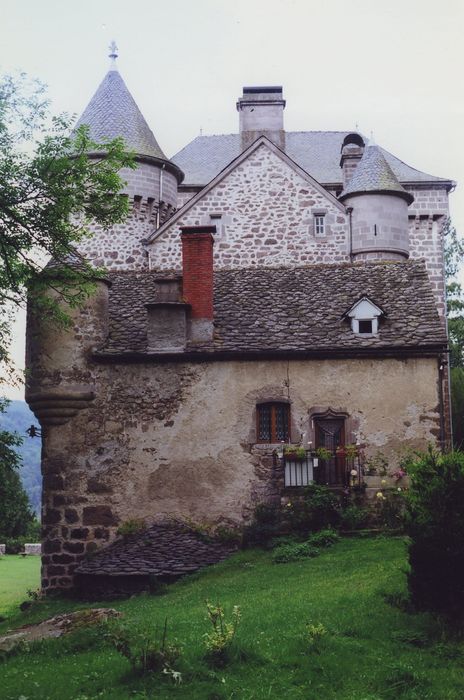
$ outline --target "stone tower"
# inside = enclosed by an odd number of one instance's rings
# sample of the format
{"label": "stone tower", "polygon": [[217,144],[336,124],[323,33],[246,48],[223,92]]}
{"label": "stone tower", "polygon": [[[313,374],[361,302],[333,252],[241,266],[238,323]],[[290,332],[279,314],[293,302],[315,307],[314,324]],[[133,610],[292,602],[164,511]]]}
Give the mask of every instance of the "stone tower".
{"label": "stone tower", "polygon": [[403,188],[377,145],[370,143],[365,149],[361,159],[349,181],[339,198],[347,208],[352,208],[351,235],[351,252],[353,259],[380,259],[403,260],[409,257],[408,207],[413,201],[413,196]]}
{"label": "stone tower", "polygon": [[[75,126],[88,125],[90,138],[99,143],[119,137],[124,139],[127,148],[135,153],[136,170],[124,169],[120,173],[126,183],[122,193],[130,198],[132,205],[131,214],[125,222],[115,226],[108,232],[99,227],[93,227],[93,237],[78,244],[79,251],[94,265],[111,269],[143,269],[148,266],[141,241],[173,214],[177,206],[177,188],[183,177],[182,171],[165,156],[116,67],[117,50],[113,43],[110,54],[111,62],[109,70]],[[102,153],[91,153],[90,157],[98,158]]]}

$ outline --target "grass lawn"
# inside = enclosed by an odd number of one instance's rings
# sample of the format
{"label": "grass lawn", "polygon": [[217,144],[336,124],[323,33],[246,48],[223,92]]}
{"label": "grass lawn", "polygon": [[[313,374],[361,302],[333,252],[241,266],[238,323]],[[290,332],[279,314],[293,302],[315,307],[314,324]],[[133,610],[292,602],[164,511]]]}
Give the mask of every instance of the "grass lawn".
{"label": "grass lawn", "polygon": [[36,556],[23,557],[19,555],[7,555],[0,557],[0,615],[5,615],[12,606],[21,602],[27,599],[27,590],[36,590],[40,585],[40,557]]}
{"label": "grass lawn", "polygon": [[[182,683],[177,686],[166,676],[133,674],[127,661],[109,645],[105,628],[81,630],[66,638],[41,642],[6,660],[1,669],[0,696],[3,700],[34,699],[70,699],[75,700],[144,698],[198,700],[262,700],[266,699],[331,700],[462,700],[464,696],[464,643],[445,638],[438,624],[428,615],[409,614],[392,603],[404,597],[406,552],[403,539],[345,539],[316,558],[287,564],[272,564],[269,552],[242,551],[227,561],[177,583],[161,596],[145,595],[110,604],[123,612],[126,625],[136,632],[162,625],[168,615],[170,640],[176,639],[183,644],[183,655],[174,667],[182,673]],[[236,655],[224,668],[211,667],[204,659],[203,635],[208,631],[204,599],[222,603],[228,612],[236,603],[242,607],[242,621],[238,631]],[[0,630],[41,619],[61,611],[84,607],[66,600],[51,600],[37,603],[25,614],[16,614],[0,626]],[[303,637],[305,622],[322,623],[328,632],[318,650],[309,648]]]}

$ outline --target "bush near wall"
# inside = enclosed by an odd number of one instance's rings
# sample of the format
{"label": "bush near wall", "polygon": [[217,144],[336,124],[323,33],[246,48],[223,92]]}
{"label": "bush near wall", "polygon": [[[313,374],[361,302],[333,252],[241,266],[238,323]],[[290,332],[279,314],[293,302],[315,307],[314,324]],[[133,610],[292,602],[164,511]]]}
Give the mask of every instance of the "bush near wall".
{"label": "bush near wall", "polygon": [[411,538],[409,550],[409,561],[411,569],[408,578],[409,588],[413,604],[419,609],[432,611],[461,620],[464,616],[464,452],[455,452],[441,454],[431,449],[427,453],[409,465],[410,485],[406,510],[406,530]]}

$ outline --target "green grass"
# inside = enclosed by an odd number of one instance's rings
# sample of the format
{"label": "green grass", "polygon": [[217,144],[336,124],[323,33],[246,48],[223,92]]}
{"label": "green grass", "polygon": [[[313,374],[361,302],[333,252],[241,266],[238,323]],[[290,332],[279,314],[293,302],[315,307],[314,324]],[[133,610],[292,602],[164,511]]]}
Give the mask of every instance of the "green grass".
{"label": "green grass", "polygon": [[[176,687],[169,678],[154,675],[136,676],[126,660],[109,645],[105,628],[79,631],[62,640],[52,640],[33,645],[28,652],[8,658],[1,668],[1,700],[16,700],[22,696],[36,700],[69,699],[75,700],[144,698],[198,700],[259,700],[270,699],[311,700],[461,700],[464,696],[464,643],[445,639],[439,626],[428,614],[414,615],[386,602],[404,599],[406,551],[403,539],[345,539],[314,559],[285,564],[271,564],[270,552],[242,551],[226,562],[178,582],[164,596],[144,596],[109,604],[124,612],[126,624],[136,632],[169,619],[170,639],[177,638],[183,645],[183,654],[175,668],[182,673],[183,683]],[[204,659],[203,635],[208,631],[204,599],[222,603],[229,612],[235,603],[242,607],[242,622],[238,630],[236,654],[225,668],[210,667]],[[13,616],[0,629],[42,619],[57,612],[84,607],[70,601],[50,600],[36,604],[25,614]],[[318,648],[309,649],[304,640],[305,622],[322,623],[328,632]]]}
{"label": "green grass", "polygon": [[23,557],[19,555],[7,555],[0,558],[0,615],[4,615],[9,611],[11,607],[27,599],[27,590],[36,590],[40,585],[40,557],[35,556]]}

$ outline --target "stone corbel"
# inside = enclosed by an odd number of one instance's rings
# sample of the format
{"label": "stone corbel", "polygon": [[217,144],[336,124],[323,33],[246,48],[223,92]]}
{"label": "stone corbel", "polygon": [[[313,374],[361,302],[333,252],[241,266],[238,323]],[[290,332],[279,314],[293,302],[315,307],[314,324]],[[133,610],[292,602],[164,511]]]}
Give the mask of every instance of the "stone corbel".
{"label": "stone corbel", "polygon": [[26,397],[27,402],[39,421],[42,427],[49,426],[64,425],[81,410],[87,407],[95,397],[95,392],[89,387],[61,387],[59,388],[53,388],[36,391],[27,392]]}

